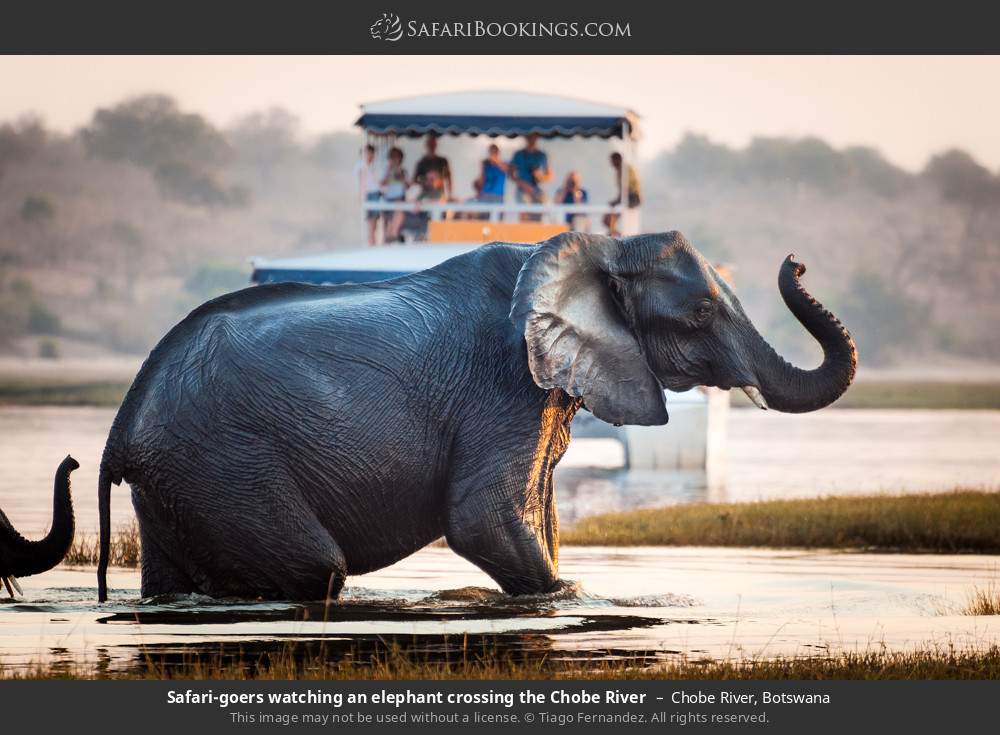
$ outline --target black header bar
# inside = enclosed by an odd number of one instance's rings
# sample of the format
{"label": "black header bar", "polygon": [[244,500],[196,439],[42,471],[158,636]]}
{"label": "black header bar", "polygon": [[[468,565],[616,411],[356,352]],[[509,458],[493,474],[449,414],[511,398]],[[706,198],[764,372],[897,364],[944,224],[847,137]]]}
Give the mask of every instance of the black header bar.
{"label": "black header bar", "polygon": [[325,0],[158,2],[123,2],[116,0],[64,3],[39,0],[6,4],[0,19],[0,53],[229,54],[565,54],[958,53],[1000,53],[1000,38],[990,4],[954,0],[946,4],[788,0],[703,0],[696,2],[633,0],[556,2],[423,0],[373,0],[361,3]]}

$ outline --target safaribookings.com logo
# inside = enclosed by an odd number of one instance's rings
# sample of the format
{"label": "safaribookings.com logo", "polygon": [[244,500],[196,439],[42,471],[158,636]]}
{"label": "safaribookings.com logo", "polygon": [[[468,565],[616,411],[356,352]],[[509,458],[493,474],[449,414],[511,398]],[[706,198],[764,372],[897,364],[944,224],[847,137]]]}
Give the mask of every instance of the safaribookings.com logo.
{"label": "safaribookings.com logo", "polygon": [[370,26],[370,34],[373,39],[392,42],[397,41],[402,37],[403,33],[402,23],[398,15],[391,13],[383,13],[380,19]]}
{"label": "safaribookings.com logo", "polygon": [[404,24],[396,13],[386,12],[368,29],[374,40],[393,42],[405,37],[411,38],[631,38],[630,23],[621,21],[535,21],[497,22],[477,20],[469,21],[429,21],[409,20]]}

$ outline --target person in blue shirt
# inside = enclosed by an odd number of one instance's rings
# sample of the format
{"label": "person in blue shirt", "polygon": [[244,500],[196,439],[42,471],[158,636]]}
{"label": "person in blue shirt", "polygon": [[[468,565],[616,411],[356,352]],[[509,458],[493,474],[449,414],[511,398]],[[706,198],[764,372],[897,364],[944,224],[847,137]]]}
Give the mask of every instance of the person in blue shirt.
{"label": "person in blue shirt", "polygon": [[[555,202],[559,204],[584,204],[589,202],[587,190],[582,187],[581,178],[578,172],[572,171],[567,174],[563,186],[556,192]],[[565,217],[566,224],[573,230],[582,231],[589,229],[589,223],[585,214],[577,213],[568,213]]]}
{"label": "person in blue shirt", "polygon": [[480,175],[475,184],[477,192],[476,201],[486,203],[502,203],[504,200],[507,175],[510,170],[510,166],[501,160],[499,147],[495,144],[491,144],[488,149],[488,156],[482,160]]}
{"label": "person in blue shirt", "polygon": [[[517,187],[517,203],[544,203],[545,197],[540,185],[552,179],[552,174],[546,153],[537,147],[539,136],[535,133],[527,134],[525,147],[516,152],[511,162],[511,174]],[[522,215],[522,221],[539,220],[541,215]]]}

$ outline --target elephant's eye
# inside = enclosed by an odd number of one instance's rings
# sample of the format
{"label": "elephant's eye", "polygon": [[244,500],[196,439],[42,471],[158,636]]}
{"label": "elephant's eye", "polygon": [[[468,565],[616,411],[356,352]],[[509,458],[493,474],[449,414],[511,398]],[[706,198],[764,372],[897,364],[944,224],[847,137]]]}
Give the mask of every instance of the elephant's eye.
{"label": "elephant's eye", "polygon": [[700,324],[708,320],[714,310],[714,306],[712,302],[708,300],[702,300],[697,306],[695,310],[695,319]]}

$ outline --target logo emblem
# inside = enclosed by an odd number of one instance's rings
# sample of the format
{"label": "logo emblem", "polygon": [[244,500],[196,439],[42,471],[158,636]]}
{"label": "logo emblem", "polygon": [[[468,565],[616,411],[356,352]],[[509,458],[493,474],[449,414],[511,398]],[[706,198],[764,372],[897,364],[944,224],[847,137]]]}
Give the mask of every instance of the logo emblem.
{"label": "logo emblem", "polygon": [[383,13],[381,18],[369,27],[372,39],[392,42],[397,41],[402,37],[403,33],[402,25],[399,16],[393,13]]}

